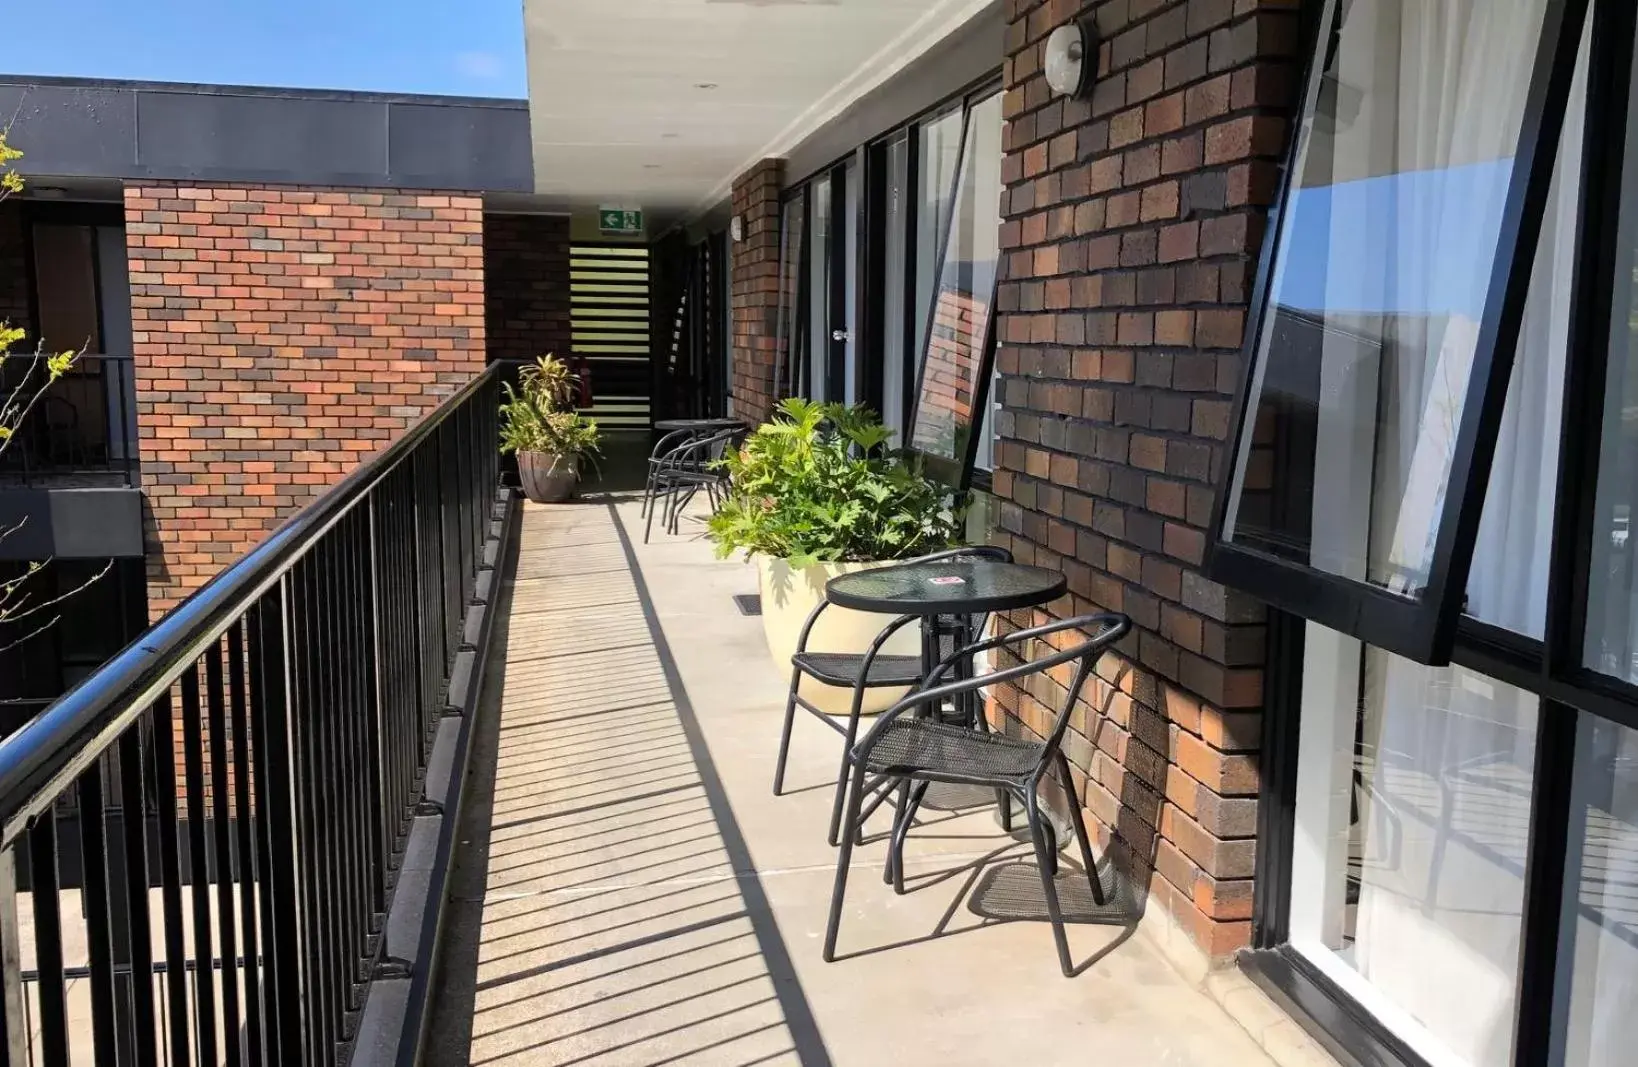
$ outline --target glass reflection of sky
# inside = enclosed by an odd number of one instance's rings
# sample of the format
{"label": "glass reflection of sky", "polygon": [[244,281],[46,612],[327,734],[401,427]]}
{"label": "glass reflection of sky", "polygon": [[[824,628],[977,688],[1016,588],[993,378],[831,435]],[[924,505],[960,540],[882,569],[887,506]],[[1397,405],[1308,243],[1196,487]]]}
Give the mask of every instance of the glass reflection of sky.
{"label": "glass reflection of sky", "polygon": [[1415,171],[1293,190],[1288,203],[1274,293],[1275,305],[1298,310],[1364,314],[1459,315],[1481,320],[1512,166],[1512,158],[1443,169]]}

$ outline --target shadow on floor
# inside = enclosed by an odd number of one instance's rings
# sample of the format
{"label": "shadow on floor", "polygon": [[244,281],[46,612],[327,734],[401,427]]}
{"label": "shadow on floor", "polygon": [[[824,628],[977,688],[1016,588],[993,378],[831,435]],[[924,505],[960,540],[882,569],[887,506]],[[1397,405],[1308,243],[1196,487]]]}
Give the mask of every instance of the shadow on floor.
{"label": "shadow on floor", "polygon": [[434,1067],[485,1064],[792,1064],[827,1067],[831,1062],[664,640],[625,533],[609,507],[527,509],[520,540],[523,557],[498,629],[491,687],[474,730],[472,765],[457,843],[439,978],[425,1061]]}

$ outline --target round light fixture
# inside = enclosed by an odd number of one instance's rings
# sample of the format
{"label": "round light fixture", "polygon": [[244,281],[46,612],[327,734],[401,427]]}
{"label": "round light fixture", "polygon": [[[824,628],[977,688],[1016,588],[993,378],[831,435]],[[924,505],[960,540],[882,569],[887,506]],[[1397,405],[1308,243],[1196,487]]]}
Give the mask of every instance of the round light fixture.
{"label": "round light fixture", "polygon": [[729,227],[731,240],[736,243],[743,240],[743,221],[741,216],[737,214],[731,217]]}
{"label": "round light fixture", "polygon": [[1081,19],[1059,27],[1051,33],[1046,41],[1043,64],[1046,81],[1053,91],[1063,96],[1078,97],[1088,89],[1096,47],[1095,36],[1089,24]]}

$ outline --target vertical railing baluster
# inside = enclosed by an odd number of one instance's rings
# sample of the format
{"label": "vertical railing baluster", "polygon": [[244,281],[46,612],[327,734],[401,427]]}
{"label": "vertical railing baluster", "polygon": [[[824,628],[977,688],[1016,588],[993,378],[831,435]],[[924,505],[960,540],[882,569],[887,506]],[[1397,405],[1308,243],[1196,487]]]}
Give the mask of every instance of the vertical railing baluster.
{"label": "vertical railing baluster", "polygon": [[23,950],[17,903],[17,850],[13,847],[0,850],[0,1053],[4,1054],[8,1064],[18,1067],[30,1063],[30,1038],[21,963]]}
{"label": "vertical railing baluster", "polygon": [[235,925],[236,910],[233,889],[232,829],[230,823],[230,790],[228,770],[231,740],[227,727],[225,671],[223,667],[221,642],[217,641],[205,652],[206,674],[205,704],[208,711],[212,836],[216,874],[216,930],[221,952],[221,991],[224,1063],[231,1067],[240,1067],[240,1013]]}
{"label": "vertical railing baluster", "polygon": [[153,740],[151,758],[154,774],[161,884],[161,903],[165,929],[166,972],[165,981],[168,1002],[170,1062],[181,1067],[188,1065],[191,1043],[187,993],[186,952],[183,912],[177,786],[175,775],[174,712],[171,697],[167,694],[156,703],[152,712]]}
{"label": "vertical railing baluster", "polygon": [[117,1062],[120,1041],[114,985],[115,979],[107,858],[106,813],[103,771],[103,761],[99,758],[91,763],[77,780],[82,870],[82,900],[87,930],[93,1034],[98,1062]]}
{"label": "vertical railing baluster", "polygon": [[258,817],[252,801],[251,749],[255,743],[250,732],[247,709],[245,632],[250,624],[246,619],[228,631],[229,703],[234,740],[233,753],[234,805],[236,814],[237,882],[243,943],[247,1061],[254,1063],[263,1061],[260,943],[257,928],[257,877],[254,820]]}
{"label": "vertical railing baluster", "polygon": [[292,722],[301,724],[297,735],[295,796],[300,814],[300,847],[309,856],[304,887],[305,912],[310,933],[306,963],[309,990],[313,1000],[309,1058],[314,1063],[329,1064],[334,1056],[340,973],[334,926],[338,919],[333,890],[331,782],[323,762],[329,719],[323,687],[325,642],[319,576],[322,542],[295,567],[291,589],[289,624],[293,638],[294,694],[290,709]]}
{"label": "vertical railing baluster", "polygon": [[216,1040],[216,1010],[209,868],[207,845],[204,767],[199,671],[197,662],[189,666],[181,676],[181,691],[185,804],[188,841],[188,874],[192,910],[195,1010],[197,1045],[201,1067],[210,1067],[218,1062]]}
{"label": "vertical railing baluster", "polygon": [[379,627],[377,613],[381,575],[375,549],[375,512],[378,490],[371,490],[358,512],[353,548],[356,567],[354,607],[358,631],[356,646],[359,652],[358,685],[361,698],[360,715],[365,744],[364,806],[366,826],[370,829],[371,846],[367,853],[370,876],[372,931],[377,933],[383,925],[386,909],[386,872],[394,836],[388,828],[393,809],[383,800],[389,762],[390,742],[381,722],[385,706],[379,673],[380,653],[378,641]]}
{"label": "vertical railing baluster", "polygon": [[264,888],[258,893],[266,979],[263,984],[265,1063],[272,1067],[305,1062],[310,1010],[302,969],[310,933],[298,925],[304,913],[302,895],[307,858],[298,847],[293,735],[297,724],[289,703],[292,686],[289,676],[292,640],[287,624],[292,578],[288,574],[253,607],[248,619],[250,710],[252,734],[257,870]]}
{"label": "vertical railing baluster", "polygon": [[155,711],[151,708],[125,731],[118,742],[121,816],[125,857],[127,949],[133,1061],[140,1067],[149,1067],[156,1063],[155,1048],[156,1024],[152,932],[150,909],[146,783],[150,777],[143,736]]}
{"label": "vertical railing baluster", "polygon": [[38,818],[29,832],[30,863],[36,967],[38,973],[40,1046],[43,1063],[49,1067],[66,1067],[70,1060],[64,967],[57,843],[57,815],[54,807]]}

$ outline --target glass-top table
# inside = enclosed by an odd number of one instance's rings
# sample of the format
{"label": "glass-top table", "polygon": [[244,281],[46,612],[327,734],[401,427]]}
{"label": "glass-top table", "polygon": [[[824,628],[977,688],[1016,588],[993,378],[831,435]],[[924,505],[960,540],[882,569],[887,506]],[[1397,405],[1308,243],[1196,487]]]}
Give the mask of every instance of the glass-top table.
{"label": "glass-top table", "polygon": [[656,420],[653,424],[653,429],[663,434],[681,430],[710,431],[741,428],[746,425],[743,419],[731,417],[712,417],[710,418],[677,418]]}
{"label": "glass-top table", "polygon": [[844,574],[827,582],[826,598],[837,606],[862,611],[897,615],[980,614],[1041,605],[1058,598],[1068,589],[1065,575],[1042,567],[980,559],[911,563]]}

